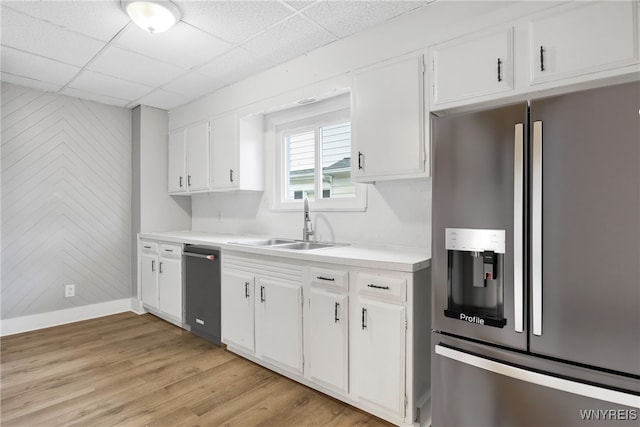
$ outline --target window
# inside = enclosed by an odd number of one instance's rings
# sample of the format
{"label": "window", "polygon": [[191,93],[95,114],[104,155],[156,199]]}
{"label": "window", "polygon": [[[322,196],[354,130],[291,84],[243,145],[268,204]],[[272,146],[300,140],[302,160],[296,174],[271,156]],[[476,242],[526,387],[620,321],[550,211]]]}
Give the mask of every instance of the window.
{"label": "window", "polygon": [[366,210],[366,185],[353,183],[351,179],[351,126],[349,110],[349,94],[275,113],[267,119],[274,131],[277,156],[275,168],[274,209],[298,209],[305,194],[309,199],[314,210]]}
{"label": "window", "polygon": [[305,192],[311,201],[320,199],[343,198],[356,198],[355,184],[351,182],[351,126],[349,121],[282,133],[285,157],[284,168],[285,182],[284,201],[302,199]]}

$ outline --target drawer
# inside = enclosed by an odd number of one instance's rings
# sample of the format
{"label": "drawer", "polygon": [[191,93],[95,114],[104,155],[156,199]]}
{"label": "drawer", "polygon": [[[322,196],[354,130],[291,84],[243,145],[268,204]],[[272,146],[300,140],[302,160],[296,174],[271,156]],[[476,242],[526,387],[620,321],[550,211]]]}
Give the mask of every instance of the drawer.
{"label": "drawer", "polygon": [[369,295],[373,295],[381,297],[385,299],[401,301],[406,301],[406,279],[402,278],[367,274],[359,274],[357,284],[359,293]]}
{"label": "drawer", "polygon": [[316,268],[311,268],[311,284],[314,286],[320,286],[335,289],[348,290],[348,272],[344,271]]}
{"label": "drawer", "polygon": [[158,243],[156,242],[141,240],[140,243],[141,252],[143,253],[156,254],[158,253]]}
{"label": "drawer", "polygon": [[182,254],[182,245],[166,244],[160,244],[160,256],[164,258],[181,258]]}

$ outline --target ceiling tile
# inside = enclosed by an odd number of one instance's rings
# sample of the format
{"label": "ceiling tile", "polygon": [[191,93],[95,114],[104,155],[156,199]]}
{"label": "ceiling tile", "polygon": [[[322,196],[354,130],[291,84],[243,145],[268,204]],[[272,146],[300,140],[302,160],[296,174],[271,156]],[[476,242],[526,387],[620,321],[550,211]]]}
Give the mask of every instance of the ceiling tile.
{"label": "ceiling tile", "polygon": [[35,55],[8,47],[2,45],[0,65],[2,72],[15,75],[34,80],[62,86],[71,80],[76,75],[80,72],[80,68]]}
{"label": "ceiling tile", "polygon": [[[187,103],[192,99],[183,95],[169,92],[162,90],[157,90],[137,100],[136,101],[136,105],[145,105],[161,109],[168,110]],[[131,105],[133,108],[135,105]]]}
{"label": "ceiling tile", "polygon": [[426,5],[428,1],[322,1],[315,4],[302,12],[306,16],[339,37],[342,38],[378,24],[413,9]]}
{"label": "ceiling tile", "polygon": [[106,43],[61,28],[57,26],[31,17],[7,8],[2,8],[2,46],[8,46],[73,65],[82,66],[99,52]]}
{"label": "ceiling tile", "polygon": [[62,88],[62,85],[42,81],[24,77],[22,76],[1,72],[1,81],[4,82],[11,83],[27,87],[39,89],[49,92],[56,92]]}
{"label": "ceiling tile", "polygon": [[125,100],[132,101],[152,91],[152,87],[120,79],[91,71],[85,70],[69,84],[69,87],[89,92],[92,92]]}
{"label": "ceiling tile", "polygon": [[199,72],[216,79],[219,83],[220,87],[242,79],[276,65],[270,59],[259,56],[241,48],[237,48],[229,52],[216,58],[202,67],[198,69]]}
{"label": "ceiling tile", "polygon": [[211,34],[233,43],[239,43],[265,30],[295,12],[280,2],[272,1],[230,1],[198,2],[188,1],[177,3],[183,13],[182,20]]}
{"label": "ceiling tile", "polygon": [[63,3],[59,1],[10,1],[2,0],[3,6],[18,10],[34,17],[71,30],[105,41],[109,40],[129,22],[129,18],[120,6],[120,0],[101,1],[67,1]]}
{"label": "ceiling tile", "polygon": [[196,72],[191,72],[183,76],[182,76],[163,86],[163,89],[169,92],[181,94],[185,96],[194,99],[209,93],[221,87],[221,85],[212,77]]}
{"label": "ceiling tile", "polygon": [[162,85],[184,73],[183,69],[173,65],[167,64],[151,58],[113,46],[109,46],[89,65],[87,69],[131,81],[156,86]]}
{"label": "ceiling tile", "polygon": [[171,29],[162,33],[151,34],[132,24],[127,27],[114,42],[125,49],[139,53],[180,67],[184,69],[188,69],[207,62],[230,48],[230,45],[185,23],[180,22]]}
{"label": "ceiling tile", "polygon": [[96,94],[95,92],[91,91],[87,91],[76,89],[71,87],[67,87],[59,92],[60,94],[74,97],[84,99],[90,100],[102,103],[116,106],[125,107],[130,101],[117,98],[105,95]]}
{"label": "ceiling tile", "polygon": [[253,39],[242,45],[242,47],[263,58],[267,58],[275,63],[281,63],[293,58],[300,56],[314,49],[334,41],[335,37],[313,24],[303,17],[297,15],[272,28],[258,38]]}

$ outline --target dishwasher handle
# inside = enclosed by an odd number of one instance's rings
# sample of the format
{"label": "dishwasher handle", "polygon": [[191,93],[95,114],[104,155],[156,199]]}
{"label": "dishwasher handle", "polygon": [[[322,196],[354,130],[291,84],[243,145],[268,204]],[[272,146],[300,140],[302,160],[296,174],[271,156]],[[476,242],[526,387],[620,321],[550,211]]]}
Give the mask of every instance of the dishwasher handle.
{"label": "dishwasher handle", "polygon": [[190,257],[198,258],[203,259],[212,260],[212,261],[216,259],[215,256],[216,255],[206,254],[200,254],[188,252],[183,252],[183,255]]}

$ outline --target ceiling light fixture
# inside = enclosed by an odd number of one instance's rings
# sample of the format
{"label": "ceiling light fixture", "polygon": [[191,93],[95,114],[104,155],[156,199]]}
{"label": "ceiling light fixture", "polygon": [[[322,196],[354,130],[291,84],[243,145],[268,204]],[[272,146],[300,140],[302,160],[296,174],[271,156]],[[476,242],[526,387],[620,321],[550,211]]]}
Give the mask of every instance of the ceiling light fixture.
{"label": "ceiling light fixture", "polygon": [[121,6],[129,16],[133,22],[146,31],[153,33],[159,33],[167,30],[180,20],[180,12],[177,6],[173,2],[166,0],[125,1],[121,0]]}

